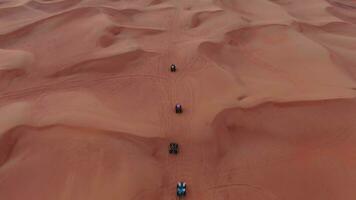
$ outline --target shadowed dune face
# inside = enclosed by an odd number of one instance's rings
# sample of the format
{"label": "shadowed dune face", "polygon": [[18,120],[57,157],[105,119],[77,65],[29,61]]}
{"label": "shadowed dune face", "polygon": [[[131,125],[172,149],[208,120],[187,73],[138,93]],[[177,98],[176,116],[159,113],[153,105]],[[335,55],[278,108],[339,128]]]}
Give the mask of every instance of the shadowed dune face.
{"label": "shadowed dune face", "polygon": [[[356,74],[356,33],[355,18],[356,2],[351,0],[203,0],[197,1],[177,0],[77,0],[18,0],[14,1],[0,1],[0,200],[55,200],[176,199],[176,183],[183,180],[188,184],[187,199],[298,200],[302,199],[319,200],[332,199],[353,200],[356,196],[354,189],[356,176],[355,164]],[[173,156],[168,154],[168,144],[173,141],[180,144],[180,154]],[[183,107],[183,114],[176,115],[173,108],[179,102]],[[178,71],[171,73],[169,67],[174,63]]]}

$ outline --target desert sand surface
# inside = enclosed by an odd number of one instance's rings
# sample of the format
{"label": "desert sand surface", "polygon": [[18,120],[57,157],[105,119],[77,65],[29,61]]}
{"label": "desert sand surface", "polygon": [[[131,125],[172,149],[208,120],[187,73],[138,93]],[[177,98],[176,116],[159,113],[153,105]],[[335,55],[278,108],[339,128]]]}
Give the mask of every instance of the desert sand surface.
{"label": "desert sand surface", "polygon": [[[176,182],[183,181],[187,182],[187,200],[356,200],[356,0],[0,0],[0,200],[176,200]],[[170,155],[167,148],[170,142],[180,143],[179,155]],[[176,114],[174,107],[179,102],[183,107],[183,114]],[[172,74],[169,66],[174,63],[178,70]]]}

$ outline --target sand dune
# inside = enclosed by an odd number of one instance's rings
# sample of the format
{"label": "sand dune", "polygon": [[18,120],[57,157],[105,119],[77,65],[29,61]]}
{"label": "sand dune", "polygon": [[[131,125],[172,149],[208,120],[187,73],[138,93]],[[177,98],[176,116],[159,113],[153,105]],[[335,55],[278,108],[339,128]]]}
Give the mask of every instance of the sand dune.
{"label": "sand dune", "polygon": [[[334,199],[355,200],[356,172],[355,168],[356,116],[356,1],[352,0],[178,0],[0,0],[0,200],[97,200],[176,199],[176,181],[184,181],[188,184],[187,199],[225,200],[230,199],[253,200],[317,200]],[[176,157],[168,154],[168,144],[173,141],[178,142],[182,149]],[[173,109],[177,103],[183,105],[183,114],[177,115]],[[178,67],[175,73],[169,72],[172,62]]]}

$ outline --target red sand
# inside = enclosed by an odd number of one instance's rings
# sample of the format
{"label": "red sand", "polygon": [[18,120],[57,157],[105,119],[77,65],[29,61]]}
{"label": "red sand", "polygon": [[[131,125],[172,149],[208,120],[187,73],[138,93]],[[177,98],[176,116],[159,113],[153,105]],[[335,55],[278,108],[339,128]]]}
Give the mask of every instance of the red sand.
{"label": "red sand", "polygon": [[[113,0],[0,0],[0,200],[176,200],[175,190],[177,180],[188,183],[187,200],[350,200],[356,199],[356,11],[356,0]],[[175,140],[181,145],[181,152],[176,157],[168,154],[168,143]],[[183,104],[184,114],[176,115],[173,109],[176,103]],[[168,69],[173,62],[177,65],[177,73],[171,73]]]}

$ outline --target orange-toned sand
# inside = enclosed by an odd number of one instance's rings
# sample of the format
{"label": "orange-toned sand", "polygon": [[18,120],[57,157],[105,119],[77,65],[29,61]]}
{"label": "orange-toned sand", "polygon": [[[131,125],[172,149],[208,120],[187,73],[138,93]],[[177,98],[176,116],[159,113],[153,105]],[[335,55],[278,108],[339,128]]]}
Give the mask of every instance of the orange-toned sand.
{"label": "orange-toned sand", "polygon": [[[186,200],[356,200],[356,0],[41,0],[0,0],[0,200],[175,200],[177,181],[184,181],[188,184]],[[174,140],[180,144],[181,152],[176,156],[168,155],[168,143]],[[175,103],[181,103],[185,111],[180,115],[174,114]],[[173,73],[168,69],[173,62],[177,65],[177,72]]]}

